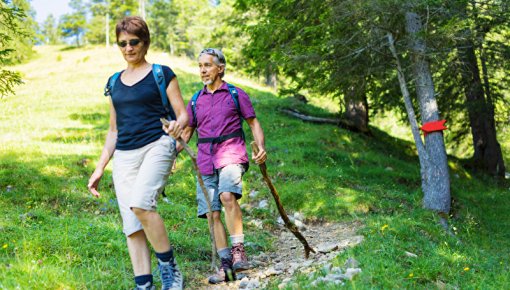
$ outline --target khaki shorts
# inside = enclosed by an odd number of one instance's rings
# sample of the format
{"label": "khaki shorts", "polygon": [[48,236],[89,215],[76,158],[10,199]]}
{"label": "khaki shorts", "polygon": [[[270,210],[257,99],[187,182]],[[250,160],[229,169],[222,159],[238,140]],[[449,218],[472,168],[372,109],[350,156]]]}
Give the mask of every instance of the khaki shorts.
{"label": "khaki shorts", "polygon": [[128,236],[143,229],[142,225],[131,209],[134,207],[152,211],[155,211],[157,206],[157,198],[164,188],[169,175],[171,171],[171,167],[176,156],[176,144],[174,139],[164,134],[160,139],[140,148],[132,150],[115,150],[113,157],[113,180],[118,203],[123,224],[123,232]]}
{"label": "khaki shorts", "polygon": [[[245,166],[242,164],[231,164],[219,169],[216,169],[212,175],[203,175],[202,177],[210,199],[212,211],[221,211],[222,207],[220,196],[223,192],[229,192],[233,193],[236,199],[240,199],[242,196],[242,177],[246,170]],[[197,186],[196,197],[198,206],[197,211],[197,216],[201,218],[206,218],[206,215],[209,211],[207,206],[207,202],[197,179],[196,186]]]}

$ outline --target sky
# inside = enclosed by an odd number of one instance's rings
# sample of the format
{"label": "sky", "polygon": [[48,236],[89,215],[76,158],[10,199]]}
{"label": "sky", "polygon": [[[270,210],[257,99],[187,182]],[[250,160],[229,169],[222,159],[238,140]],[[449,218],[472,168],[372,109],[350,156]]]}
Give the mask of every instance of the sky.
{"label": "sky", "polygon": [[61,15],[71,12],[71,8],[68,6],[69,0],[32,0],[31,5],[36,12],[35,20],[39,23],[43,23],[49,14],[53,14],[54,17],[58,20]]}

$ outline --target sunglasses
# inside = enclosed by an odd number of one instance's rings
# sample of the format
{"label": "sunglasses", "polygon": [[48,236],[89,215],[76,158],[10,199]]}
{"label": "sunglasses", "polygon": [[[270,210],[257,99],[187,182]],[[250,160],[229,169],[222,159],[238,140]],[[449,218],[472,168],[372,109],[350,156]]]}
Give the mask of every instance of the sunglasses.
{"label": "sunglasses", "polygon": [[204,53],[217,57],[220,63],[225,64],[225,59],[224,57],[219,50],[211,48],[206,48],[201,51],[201,54],[205,54]]}
{"label": "sunglasses", "polygon": [[210,54],[215,56],[219,56],[218,55],[215,50],[216,49],[208,48],[207,48],[203,50],[202,49],[201,53],[205,53]]}
{"label": "sunglasses", "polygon": [[132,47],[136,46],[141,42],[143,42],[139,39],[132,39],[128,41],[122,41],[117,43],[119,47],[125,48],[128,44]]}

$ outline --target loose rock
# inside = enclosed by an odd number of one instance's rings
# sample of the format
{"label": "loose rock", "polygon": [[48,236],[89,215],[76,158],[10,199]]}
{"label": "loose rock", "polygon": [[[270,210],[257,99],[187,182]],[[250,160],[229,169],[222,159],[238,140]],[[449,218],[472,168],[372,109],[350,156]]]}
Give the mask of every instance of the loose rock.
{"label": "loose rock", "polygon": [[348,268],[358,268],[359,266],[359,262],[355,259],[351,257],[349,257],[344,264],[345,267]]}
{"label": "loose rock", "polygon": [[301,232],[302,231],[306,230],[306,226],[299,220],[295,219],[294,222],[294,223],[298,228]]}
{"label": "loose rock", "polygon": [[258,208],[263,209],[264,209],[268,207],[268,201],[266,200],[261,200],[258,205]]}
{"label": "loose rock", "polygon": [[251,190],[249,194],[249,197],[253,199],[257,197],[259,193],[259,192],[255,190]]}
{"label": "loose rock", "polygon": [[361,273],[361,269],[359,268],[347,268],[345,273],[345,277],[346,275],[347,279],[352,280],[354,276],[355,276],[360,273]]}
{"label": "loose rock", "polygon": [[417,258],[418,256],[416,254],[406,251],[405,250],[405,255],[408,257]]}
{"label": "loose rock", "polygon": [[261,220],[255,219],[257,220],[251,220],[247,223],[250,225],[254,225],[253,226],[259,229],[263,229],[263,222]]}
{"label": "loose rock", "polygon": [[334,251],[338,249],[338,244],[336,243],[322,243],[317,246],[317,251],[321,253],[330,253],[328,252]]}

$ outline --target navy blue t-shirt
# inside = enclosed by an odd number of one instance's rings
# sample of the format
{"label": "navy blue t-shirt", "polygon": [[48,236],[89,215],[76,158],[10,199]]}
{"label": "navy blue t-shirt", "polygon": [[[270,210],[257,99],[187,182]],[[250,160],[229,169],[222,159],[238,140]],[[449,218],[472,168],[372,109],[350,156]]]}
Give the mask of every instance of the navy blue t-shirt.
{"label": "navy blue t-shirt", "polygon": [[[116,113],[116,120],[118,132],[116,145],[116,149],[123,150],[133,150],[144,146],[159,139],[161,136],[166,134],[162,129],[162,125],[160,121],[160,117],[166,117],[166,113],[161,98],[158,87],[151,70],[143,79],[131,86],[128,86],[121,82],[121,77],[118,78],[113,88],[111,97]],[[165,78],[167,87],[172,79],[177,75],[167,66],[162,66],[163,71]]]}

